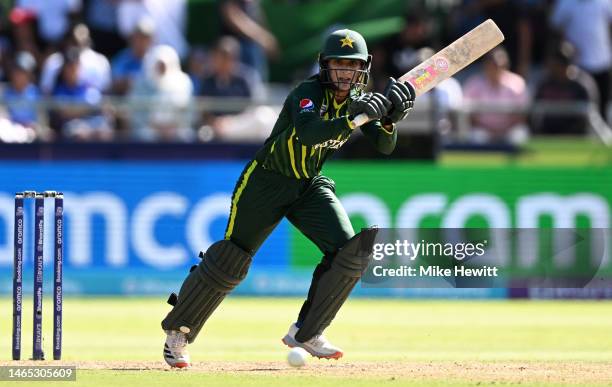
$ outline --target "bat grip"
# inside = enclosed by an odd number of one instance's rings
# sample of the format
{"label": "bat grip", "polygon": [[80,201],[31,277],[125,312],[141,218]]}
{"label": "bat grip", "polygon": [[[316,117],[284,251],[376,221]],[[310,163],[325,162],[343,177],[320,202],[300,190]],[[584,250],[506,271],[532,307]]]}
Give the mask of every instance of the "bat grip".
{"label": "bat grip", "polygon": [[364,113],[362,113],[358,115],[351,121],[351,127],[354,128],[355,128],[364,124],[368,122],[369,120],[369,116]]}

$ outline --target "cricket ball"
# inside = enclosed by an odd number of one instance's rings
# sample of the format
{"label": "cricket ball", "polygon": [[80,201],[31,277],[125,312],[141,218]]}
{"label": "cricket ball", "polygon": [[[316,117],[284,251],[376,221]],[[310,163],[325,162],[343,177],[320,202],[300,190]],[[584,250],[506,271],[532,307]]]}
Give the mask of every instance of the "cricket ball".
{"label": "cricket ball", "polygon": [[287,360],[290,365],[297,368],[305,366],[307,357],[309,355],[307,351],[302,348],[296,347],[290,350],[287,357]]}

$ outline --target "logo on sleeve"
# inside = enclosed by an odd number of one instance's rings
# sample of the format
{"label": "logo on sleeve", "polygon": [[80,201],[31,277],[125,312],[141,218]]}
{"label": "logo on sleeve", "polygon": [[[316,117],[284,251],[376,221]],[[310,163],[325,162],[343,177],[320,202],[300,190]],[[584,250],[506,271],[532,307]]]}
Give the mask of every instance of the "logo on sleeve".
{"label": "logo on sleeve", "polygon": [[307,98],[305,98],[300,101],[300,112],[311,111],[314,109],[314,105],[313,101]]}

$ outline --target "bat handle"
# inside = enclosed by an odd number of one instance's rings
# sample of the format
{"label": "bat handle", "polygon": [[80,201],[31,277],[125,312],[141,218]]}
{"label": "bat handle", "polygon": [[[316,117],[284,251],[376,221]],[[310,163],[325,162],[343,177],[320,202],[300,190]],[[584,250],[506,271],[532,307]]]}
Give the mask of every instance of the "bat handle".
{"label": "bat handle", "polygon": [[351,127],[354,128],[355,128],[364,124],[368,122],[369,120],[369,116],[364,113],[362,113],[358,115],[351,121]]}

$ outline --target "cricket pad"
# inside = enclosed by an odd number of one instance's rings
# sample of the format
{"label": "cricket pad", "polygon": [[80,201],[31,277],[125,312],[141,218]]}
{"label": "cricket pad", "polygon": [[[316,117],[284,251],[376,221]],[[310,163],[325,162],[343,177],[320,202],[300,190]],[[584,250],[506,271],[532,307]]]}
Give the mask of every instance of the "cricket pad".
{"label": "cricket pad", "polygon": [[185,332],[189,343],[193,342],[204,324],[228,293],[232,291],[246,276],[252,260],[252,256],[229,240],[221,240],[210,246],[206,253],[200,253],[201,263],[188,275],[181,288],[173,308],[162,322],[162,329],[167,330],[179,330]]}
{"label": "cricket pad", "polygon": [[310,306],[295,337],[297,341],[304,342],[323,332],[330,324],[369,264],[371,258],[374,242],[378,229],[373,227],[362,231],[349,240],[333,257],[330,268],[321,275],[316,285]]}

